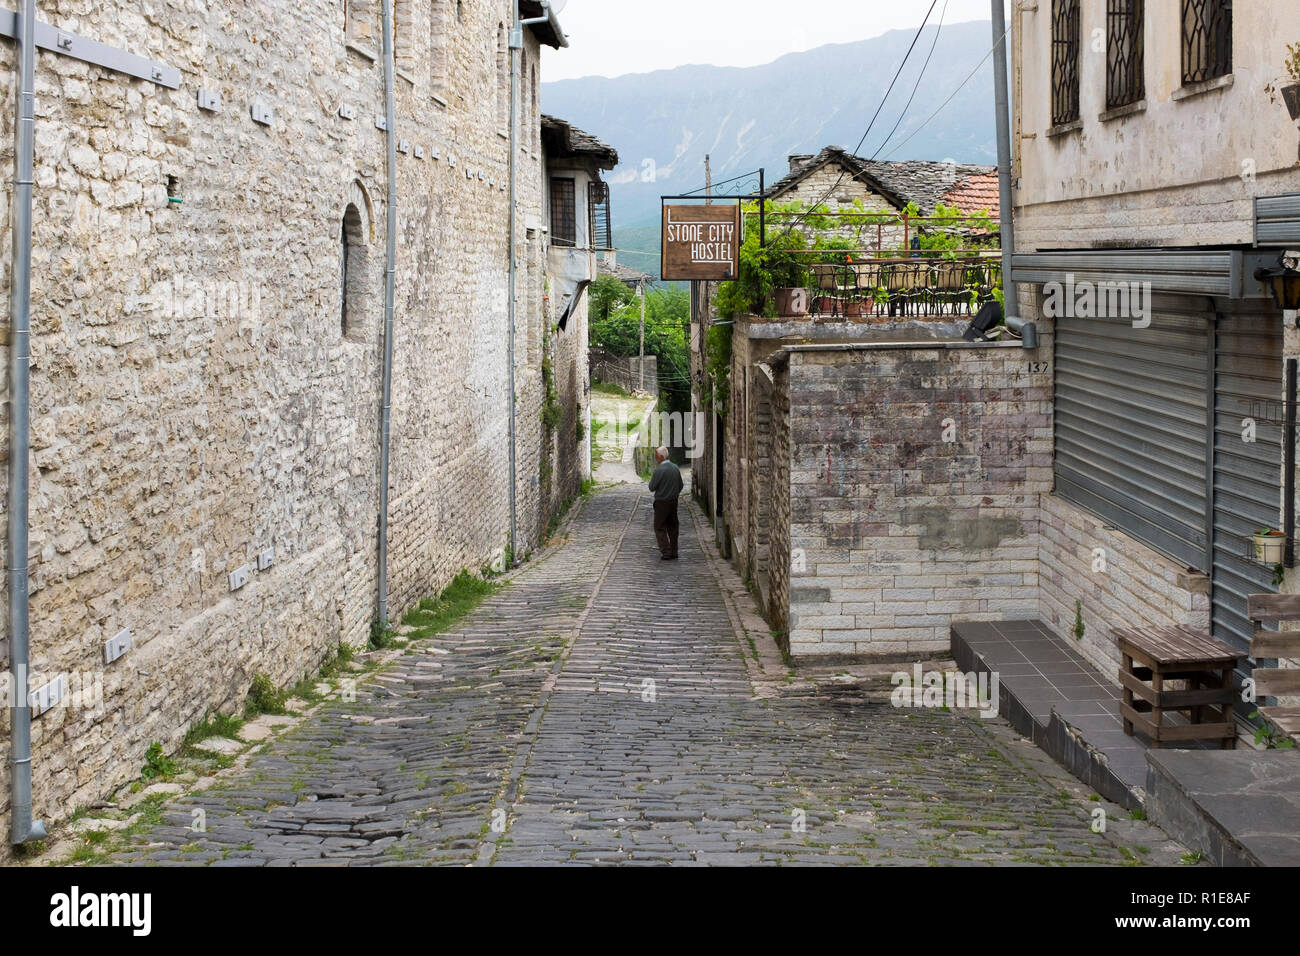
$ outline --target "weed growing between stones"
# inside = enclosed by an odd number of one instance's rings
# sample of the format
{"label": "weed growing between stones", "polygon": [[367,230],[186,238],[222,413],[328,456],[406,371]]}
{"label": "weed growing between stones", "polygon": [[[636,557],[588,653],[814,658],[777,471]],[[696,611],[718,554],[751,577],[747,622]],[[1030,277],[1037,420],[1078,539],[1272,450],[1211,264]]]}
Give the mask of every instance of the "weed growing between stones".
{"label": "weed growing between stones", "polygon": [[439,596],[424,599],[403,617],[403,624],[412,629],[407,636],[414,640],[425,639],[444,632],[477,607],[490,596],[500,591],[504,585],[477,577],[463,570]]}
{"label": "weed growing between stones", "polygon": [[176,773],[177,768],[174,762],[164,754],[160,742],[155,741],[148,748],[145,755],[146,761],[141,771],[142,780],[167,779]]}
{"label": "weed growing between stones", "polygon": [[223,737],[237,740],[239,731],[245,720],[235,715],[225,715],[217,713],[209,715],[200,723],[192,727],[187,733],[182,742],[181,753],[186,754],[195,749],[200,743],[213,737]]}
{"label": "weed growing between stones", "polygon": [[245,708],[245,718],[251,720],[265,714],[281,715],[286,713],[287,692],[276,688],[268,676],[260,673],[254,676]]}

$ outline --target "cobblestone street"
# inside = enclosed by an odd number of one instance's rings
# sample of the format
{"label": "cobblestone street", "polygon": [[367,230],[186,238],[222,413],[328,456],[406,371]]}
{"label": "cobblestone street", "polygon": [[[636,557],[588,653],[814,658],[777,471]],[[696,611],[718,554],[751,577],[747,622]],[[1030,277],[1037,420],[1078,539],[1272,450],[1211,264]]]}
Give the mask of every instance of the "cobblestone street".
{"label": "cobblestone street", "polygon": [[[1166,858],[1178,849],[1146,823],[1114,820],[1106,835],[1092,832],[1089,793],[999,721],[959,712],[897,709],[889,704],[887,676],[868,686],[764,671],[771,636],[744,631],[723,575],[735,574],[710,552],[707,524],[694,504],[683,497],[681,561],[660,562],[650,529],[650,498],[629,485],[590,498],[556,544],[450,632],[411,646],[359,688],[354,703],[333,699],[213,786],[166,804],[162,822],[111,854],[108,862],[211,865],[446,864],[806,864],[1119,864]],[[202,809],[206,832],[190,829]]]}

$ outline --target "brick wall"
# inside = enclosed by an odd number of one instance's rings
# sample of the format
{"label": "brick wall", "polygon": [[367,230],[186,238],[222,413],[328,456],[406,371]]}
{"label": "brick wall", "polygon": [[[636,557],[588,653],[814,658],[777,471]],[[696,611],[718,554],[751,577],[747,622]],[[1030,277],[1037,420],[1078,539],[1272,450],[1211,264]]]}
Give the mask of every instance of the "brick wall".
{"label": "brick wall", "polygon": [[[376,532],[386,186],[382,69],[375,59],[379,3],[352,4],[347,36],[338,0],[307,0],[293,4],[234,5],[207,19],[168,5],[146,14],[109,4],[41,14],[50,23],[179,67],[182,88],[172,91],[45,52],[38,63],[32,356],[32,664],[39,674],[103,672],[104,701],[94,710],[57,709],[34,721],[36,813],[55,821],[137,774],[152,740],[170,750],[205,711],[240,707],[255,672],[286,684],[315,669],[337,641],[362,642],[376,613]],[[507,544],[507,146],[496,117],[503,78],[492,55],[507,1],[471,3],[432,57],[420,54],[396,82],[401,135],[425,154],[399,153],[398,261],[392,432],[390,555],[391,616],[444,585],[463,567],[479,570]],[[535,358],[522,346],[517,353],[519,501],[525,546],[536,540],[541,384]],[[540,327],[544,250],[521,233],[518,254],[531,265],[521,283],[520,328]],[[347,333],[341,323],[340,232],[349,203],[361,217]],[[529,214],[541,215],[541,156],[527,148],[520,153],[520,201]],[[272,545],[277,563],[232,594],[226,575]],[[129,626],[135,649],[105,670],[101,643]],[[398,4],[414,35],[429,43],[431,4]],[[0,815],[9,807],[7,709],[0,725]],[[0,164],[12,165],[12,111],[0,111]],[[253,124],[248,107],[256,96],[274,109],[272,126]],[[222,94],[222,112],[197,110],[200,86]],[[14,47],[0,43],[0,73],[12,84]],[[529,33],[527,54],[536,63],[537,40]]]}
{"label": "brick wall", "polygon": [[948,650],[951,621],[1033,617],[1037,613],[1038,497],[1050,489],[1049,426],[1050,385],[1045,374],[1030,374],[1026,353],[1017,346],[955,346],[949,347],[857,347],[845,350],[794,350],[789,357],[790,547],[795,560],[790,577],[790,649],[795,658],[914,657]]}

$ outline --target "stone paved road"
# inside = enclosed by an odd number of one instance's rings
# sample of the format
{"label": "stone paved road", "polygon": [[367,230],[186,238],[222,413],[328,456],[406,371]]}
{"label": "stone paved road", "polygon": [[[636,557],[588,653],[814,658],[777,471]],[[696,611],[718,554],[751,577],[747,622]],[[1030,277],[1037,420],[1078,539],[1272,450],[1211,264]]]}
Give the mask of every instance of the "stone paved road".
{"label": "stone paved road", "polygon": [[[623,864],[922,863],[1124,863],[1133,855],[1089,829],[1089,804],[1063,791],[1060,777],[1021,759],[1005,726],[954,712],[895,710],[884,692],[755,696],[746,665],[746,640],[739,636],[698,536],[706,528],[692,505],[683,505],[681,561],[659,562],[650,529],[650,499],[637,487],[605,492],[585,504],[564,545],[517,575],[510,587],[465,619],[456,631],[416,646],[359,689],[355,703],[331,702],[254,758],[243,772],[167,806],[166,823],[139,836],[109,862],[232,865],[619,863]],[[206,813],[206,834],[189,830],[196,808]]]}

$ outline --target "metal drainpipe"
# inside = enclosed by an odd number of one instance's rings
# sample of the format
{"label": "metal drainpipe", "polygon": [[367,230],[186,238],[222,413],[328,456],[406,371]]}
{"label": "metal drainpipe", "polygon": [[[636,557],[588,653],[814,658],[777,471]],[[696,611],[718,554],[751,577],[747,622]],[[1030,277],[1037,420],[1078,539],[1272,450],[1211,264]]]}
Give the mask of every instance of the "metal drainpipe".
{"label": "metal drainpipe", "polygon": [[510,73],[509,134],[508,285],[507,294],[508,316],[507,360],[508,366],[508,466],[509,540],[510,564],[517,564],[519,560],[517,545],[517,505],[516,496],[517,468],[516,451],[515,334],[517,307],[517,274],[516,257],[517,227],[517,177],[519,74],[519,52],[523,44],[522,27],[520,23],[519,0],[513,0],[511,28],[509,39]]}
{"label": "metal drainpipe", "polygon": [[385,95],[386,100],[387,200],[384,349],[381,439],[381,472],[380,481],[378,577],[379,581],[378,614],[381,627],[388,625],[388,584],[387,577],[390,450],[395,292],[397,212],[398,191],[397,183],[395,92],[392,3],[384,2],[382,19]]}
{"label": "metal drainpipe", "polygon": [[1014,250],[1014,225],[1012,219],[1013,203],[1011,193],[1010,165],[1011,161],[1007,66],[1005,33],[1006,29],[1003,0],[991,0],[992,30],[995,43],[994,68],[997,148],[1000,197],[1000,223],[1004,295],[1004,304],[1008,307],[1017,301],[1011,281],[1011,257]]}
{"label": "metal drainpipe", "polygon": [[18,49],[15,166],[13,197],[13,251],[11,294],[7,571],[11,693],[11,842],[16,845],[46,836],[42,822],[32,820],[31,723],[29,696],[30,635],[28,579],[29,522],[30,324],[34,129],[35,0],[25,0],[15,22]]}

